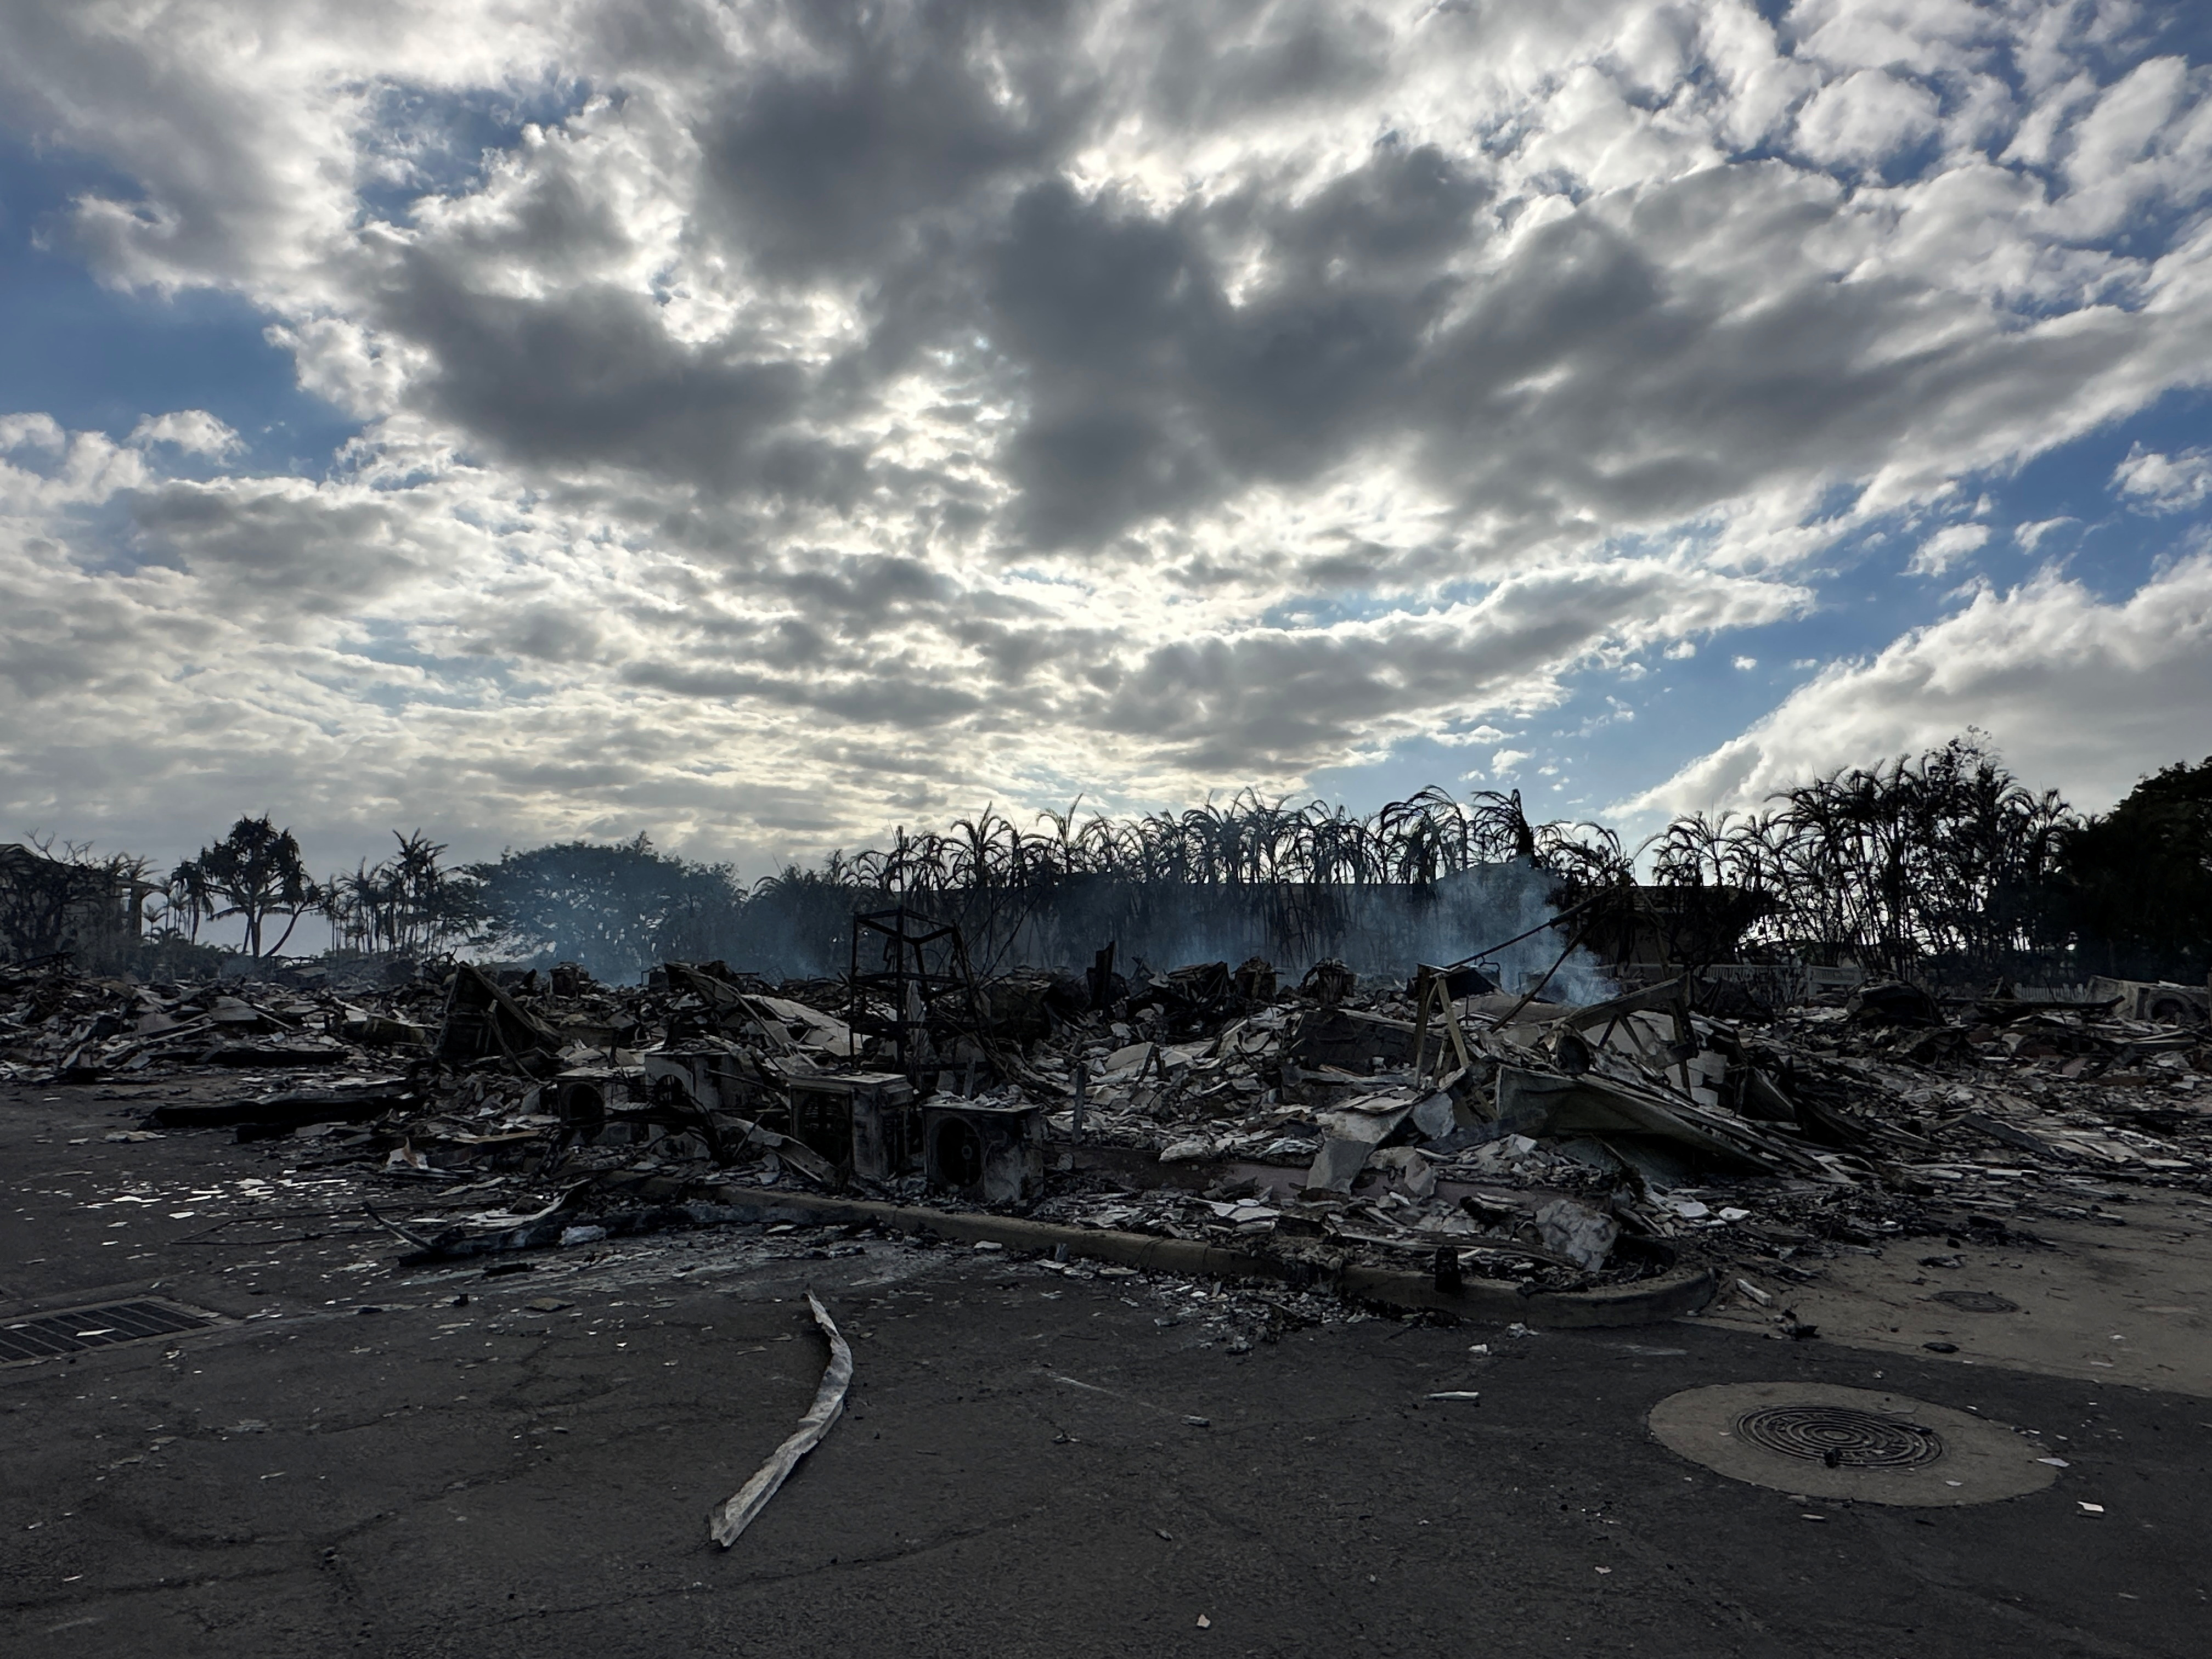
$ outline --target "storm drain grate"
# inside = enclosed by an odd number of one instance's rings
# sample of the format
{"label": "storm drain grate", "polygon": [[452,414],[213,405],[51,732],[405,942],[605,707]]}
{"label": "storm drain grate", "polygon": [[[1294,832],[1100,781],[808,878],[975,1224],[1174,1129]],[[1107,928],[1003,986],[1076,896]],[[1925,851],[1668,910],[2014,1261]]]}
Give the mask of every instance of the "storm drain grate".
{"label": "storm drain grate", "polygon": [[1780,1455],[1820,1463],[1831,1468],[1905,1469],[1923,1467],[1944,1455],[1944,1443],[1934,1430],[1905,1419],[1841,1406],[1814,1404],[1772,1406],[1745,1413],[1736,1420],[1735,1433],[1745,1441]]}
{"label": "storm drain grate", "polygon": [[159,1300],[137,1300],[42,1315],[0,1323],[0,1364],[81,1352],[106,1346],[208,1328],[216,1322],[214,1319]]}

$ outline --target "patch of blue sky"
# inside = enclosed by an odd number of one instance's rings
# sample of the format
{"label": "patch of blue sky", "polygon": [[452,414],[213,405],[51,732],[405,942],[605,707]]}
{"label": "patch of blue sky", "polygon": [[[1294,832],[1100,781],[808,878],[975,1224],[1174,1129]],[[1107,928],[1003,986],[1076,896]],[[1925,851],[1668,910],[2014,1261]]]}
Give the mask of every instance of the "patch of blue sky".
{"label": "patch of blue sky", "polygon": [[392,82],[377,88],[369,154],[382,166],[356,187],[362,214],[371,219],[399,222],[423,198],[461,196],[481,186],[492,158],[520,144],[526,126],[557,126],[576,113],[592,96],[591,84],[580,79],[561,79],[537,84],[452,91]]}
{"label": "patch of blue sky", "polygon": [[[2142,284],[2150,274],[2152,264],[2180,246],[2199,230],[2204,220],[2204,202],[2201,184],[2198,192],[2149,197],[2136,203],[2132,215],[2104,241],[2084,245],[2108,251],[2125,261],[2113,277],[2099,284],[2088,296],[2096,303],[2130,312],[2139,310],[2152,296]],[[2044,304],[2016,297],[2008,302],[2021,316],[2038,319],[2067,313],[2077,308],[2072,299],[2060,294]]]}
{"label": "patch of blue sky", "polygon": [[[2045,565],[2054,565],[2106,603],[2122,599],[2142,586],[2193,532],[2212,520],[2206,508],[2171,515],[2148,514],[2115,488],[2115,470],[2135,451],[2170,454],[2203,447],[2212,434],[2212,392],[2175,391],[2142,411],[2048,452],[2010,476],[1965,480],[1954,513],[1930,517],[1917,532],[1893,532],[1892,541],[1910,551],[1922,537],[1950,522],[1987,523],[1992,533],[1984,546],[1931,581],[1949,586],[1972,572],[2007,586]],[[1984,497],[1990,504],[1986,514],[1972,512]]]}
{"label": "patch of blue sky", "polygon": [[2128,21],[2135,26],[2091,36],[2081,49],[2092,65],[2115,76],[2144,58],[2172,55],[2199,64],[2212,59],[2212,10],[2193,3],[2167,3],[2136,9]]}
{"label": "patch of blue sky", "polygon": [[1565,676],[1561,702],[1520,715],[1501,710],[1484,724],[1498,735],[1479,742],[1446,743],[1426,736],[1402,741],[1375,763],[1317,771],[1311,780],[1315,792],[1363,812],[1435,783],[1462,798],[1481,790],[1521,790],[1530,817],[1615,820],[1614,802],[1660,782],[1690,761],[1742,731],[1750,714],[1774,706],[1833,657],[1876,651],[1899,631],[1893,614],[1875,618],[1845,608],[1695,642],[1694,654],[1672,656],[1656,649],[1621,666],[1591,667]]}
{"label": "patch of blue sky", "polygon": [[127,200],[139,193],[131,181],[84,157],[33,147],[0,132],[0,413],[45,412],[71,430],[100,431],[120,441],[143,416],[181,409],[203,408],[238,431],[245,448],[233,464],[254,470],[317,474],[359,423],[297,386],[292,358],[263,337],[269,318],[234,295],[195,290],[167,298],[106,289],[67,250],[65,217],[72,199],[94,190]]}

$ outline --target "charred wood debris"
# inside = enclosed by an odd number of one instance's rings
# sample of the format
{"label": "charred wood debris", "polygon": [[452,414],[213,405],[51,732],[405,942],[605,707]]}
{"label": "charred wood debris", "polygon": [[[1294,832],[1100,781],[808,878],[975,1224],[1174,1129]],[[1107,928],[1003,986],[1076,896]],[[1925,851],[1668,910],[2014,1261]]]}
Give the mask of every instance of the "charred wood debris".
{"label": "charred wood debris", "polygon": [[[204,1130],[265,1143],[293,1170],[356,1180],[348,1205],[416,1265],[730,1223],[777,1193],[884,1200],[915,1210],[1059,1224],[1088,1237],[1188,1240],[1261,1262],[1291,1286],[1328,1287],[1351,1265],[1433,1276],[1439,1290],[1483,1279],[1535,1294],[1620,1286],[1696,1267],[1754,1266],[1772,1282],[1816,1279],[1823,1260],[1924,1235],[2035,1244],[2038,1220],[2109,1222],[2144,1187],[2212,1195],[2212,1038],[2198,998],[2126,1018],[2116,997],[1938,996],[1898,981],[1763,1007],[1744,987],[1686,974],[1585,1007],[1504,994],[1467,967],[1375,984],[1325,961],[1291,983],[1259,959],[1122,975],[1108,948],[1085,973],[972,975],[951,928],[892,914],[856,929],[881,969],[776,986],[710,963],[666,963],[638,988],[597,984],[576,968],[503,972],[462,962],[260,964],[261,975],[196,986],[86,977],[58,963],[0,970],[0,1082],[124,1085],[153,1109],[118,1139]],[[1778,1311],[1781,1334],[1812,1334]]]}

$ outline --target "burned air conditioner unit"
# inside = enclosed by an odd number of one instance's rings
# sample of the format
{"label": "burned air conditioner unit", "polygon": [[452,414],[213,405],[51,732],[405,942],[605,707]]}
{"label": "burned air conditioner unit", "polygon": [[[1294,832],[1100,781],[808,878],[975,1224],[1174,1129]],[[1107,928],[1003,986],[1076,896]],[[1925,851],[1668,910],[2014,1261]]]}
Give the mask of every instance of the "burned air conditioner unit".
{"label": "burned air conditioner unit", "polygon": [[2164,981],[2132,981],[2100,975],[2088,981],[2088,996],[2112,1002],[2113,1013],[2121,1018],[2181,1026],[2202,1024],[2212,1020],[2212,994],[2206,986]]}
{"label": "burned air conditioner unit", "polygon": [[[710,1115],[701,1109],[688,1089],[640,1067],[582,1066],[567,1068],[540,1087],[537,1109],[559,1117],[561,1146],[634,1146],[659,1141],[673,1157],[715,1155],[719,1135]],[[694,1139],[690,1151],[677,1138],[688,1133]]]}
{"label": "burned air conditioner unit", "polygon": [[656,1099],[665,1099],[672,1088],[707,1111],[728,1113],[749,1118],[761,1117],[775,1100],[758,1064],[750,1054],[733,1044],[702,1042],[645,1053],[641,1057],[644,1076]]}
{"label": "burned air conditioner unit", "polygon": [[896,1073],[861,1073],[792,1077],[788,1083],[793,1137],[843,1172],[866,1181],[890,1182],[908,1171],[919,1150],[920,1132],[911,1084]]}
{"label": "burned air conditioner unit", "polygon": [[1041,1194],[1043,1182],[1044,1124],[1042,1109],[1034,1106],[992,1106],[941,1097],[921,1109],[924,1170],[927,1186],[976,1203],[1014,1202]]}
{"label": "burned air conditioner unit", "polygon": [[600,1132],[607,1124],[611,1105],[617,1105],[627,1097],[613,1072],[608,1068],[571,1068],[544,1085],[540,1093],[540,1105],[551,1107],[564,1130],[584,1139]]}

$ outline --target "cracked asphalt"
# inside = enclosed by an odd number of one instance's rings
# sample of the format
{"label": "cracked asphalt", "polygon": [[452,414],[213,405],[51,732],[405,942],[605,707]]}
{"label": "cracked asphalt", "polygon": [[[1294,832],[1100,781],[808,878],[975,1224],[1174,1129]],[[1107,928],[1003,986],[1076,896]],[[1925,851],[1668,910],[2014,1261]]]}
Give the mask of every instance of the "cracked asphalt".
{"label": "cracked asphalt", "polygon": [[[396,1243],[359,1218],[354,1177],[313,1168],[296,1141],[243,1147],[216,1133],[115,1142],[145,1108],[94,1088],[0,1090],[9,1212],[0,1230],[0,1291],[9,1316],[150,1293],[223,1316],[206,1331],[0,1370],[0,1650],[25,1656],[629,1655],[971,1656],[1628,1654],[1702,1656],[2201,1655],[2208,1644],[2203,1536],[2212,1401],[2140,1387],[1767,1337],[1710,1322],[1534,1336],[1370,1316],[1310,1324],[1195,1285],[824,1231],[715,1231],[541,1254],[527,1273],[395,1272]],[[2047,1491],[1976,1508],[1906,1510],[1805,1498],[1725,1480],[1668,1452],[1644,1426],[1649,1408],[1680,1389],[1770,1378],[1887,1388],[2027,1429],[2069,1465]],[[708,1543],[706,1516],[789,1431],[811,1397],[825,1354],[803,1299],[811,1285],[854,1343],[857,1371],[846,1415],[731,1552]]]}

